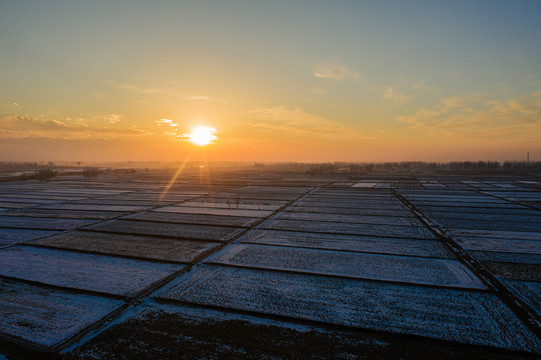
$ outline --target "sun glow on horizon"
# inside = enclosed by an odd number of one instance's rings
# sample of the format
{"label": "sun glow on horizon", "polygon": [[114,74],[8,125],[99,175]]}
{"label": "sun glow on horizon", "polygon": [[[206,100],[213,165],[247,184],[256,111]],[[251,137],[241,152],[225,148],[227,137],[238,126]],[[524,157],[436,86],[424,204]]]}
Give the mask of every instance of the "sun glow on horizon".
{"label": "sun glow on horizon", "polygon": [[201,146],[209,145],[219,138],[213,134],[217,132],[215,128],[203,126],[199,126],[194,128],[193,128],[191,132],[185,135],[189,141],[196,145]]}

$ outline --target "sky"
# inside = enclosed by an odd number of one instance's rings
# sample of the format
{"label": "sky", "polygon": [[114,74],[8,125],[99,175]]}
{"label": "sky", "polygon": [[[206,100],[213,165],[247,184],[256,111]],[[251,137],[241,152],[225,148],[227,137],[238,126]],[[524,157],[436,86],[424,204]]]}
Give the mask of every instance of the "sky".
{"label": "sky", "polygon": [[[396,161],[525,160],[528,151],[532,160],[541,160],[541,1],[476,0],[462,1],[322,1],[238,0],[218,1],[100,1],[21,1],[0,0],[0,161],[181,161],[190,156],[219,161],[343,161],[366,162]],[[189,135],[197,126],[215,129],[215,140],[206,147],[191,143]]]}

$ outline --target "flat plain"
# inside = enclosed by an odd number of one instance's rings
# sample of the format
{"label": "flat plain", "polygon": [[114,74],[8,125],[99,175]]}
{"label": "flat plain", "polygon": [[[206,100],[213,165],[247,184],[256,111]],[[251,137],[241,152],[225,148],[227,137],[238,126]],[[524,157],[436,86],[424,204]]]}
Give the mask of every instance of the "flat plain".
{"label": "flat plain", "polygon": [[307,174],[260,168],[222,168],[207,170],[205,178],[195,169],[187,170],[168,188],[173,171],[155,170],[131,173],[107,172],[89,180],[77,175],[59,177],[50,182],[18,181],[0,182],[0,353],[15,359],[39,356],[70,359],[291,358],[364,358],[387,359],[434,357],[452,358],[507,359],[535,358],[541,355],[541,178],[530,176],[450,176],[435,174]]}

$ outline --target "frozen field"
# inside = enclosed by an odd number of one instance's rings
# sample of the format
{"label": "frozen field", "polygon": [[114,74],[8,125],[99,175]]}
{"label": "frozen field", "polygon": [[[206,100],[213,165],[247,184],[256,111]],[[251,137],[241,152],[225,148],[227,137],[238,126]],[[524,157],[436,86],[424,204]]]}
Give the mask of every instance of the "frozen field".
{"label": "frozen field", "polygon": [[389,175],[376,177],[223,171],[203,181],[196,172],[185,174],[164,194],[171,174],[155,172],[104,175],[90,181],[73,176],[46,183],[18,181],[0,183],[0,354],[18,358],[56,355],[67,359],[292,358],[379,358],[383,359],[426,358],[532,359],[541,356],[541,179],[526,177],[425,176],[406,180]]}

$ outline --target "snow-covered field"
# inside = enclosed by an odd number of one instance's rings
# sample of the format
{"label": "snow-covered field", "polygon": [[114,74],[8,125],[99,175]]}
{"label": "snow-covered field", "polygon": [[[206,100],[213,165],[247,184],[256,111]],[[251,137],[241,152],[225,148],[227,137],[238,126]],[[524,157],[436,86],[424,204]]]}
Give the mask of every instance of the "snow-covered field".
{"label": "snow-covered field", "polygon": [[[405,182],[384,176],[376,180],[359,176],[258,173],[222,173],[210,182],[201,183],[198,176],[185,177],[164,193],[170,175],[149,173],[103,175],[95,179],[60,178],[48,183],[29,181],[4,182],[0,190],[0,354],[9,356],[14,351],[32,356],[41,352],[65,353],[77,359],[132,357],[144,353],[146,358],[175,358],[174,351],[193,351],[193,355],[211,358],[213,353],[239,358],[250,356],[247,349],[263,358],[279,358],[290,352],[298,358],[322,347],[336,350],[335,358],[359,358],[364,354],[394,359],[402,358],[399,348],[421,356],[490,357],[518,358],[541,355],[540,324],[541,304],[541,183],[528,178],[430,177]],[[409,349],[412,338],[420,345]],[[269,342],[253,340],[259,334]]]}

